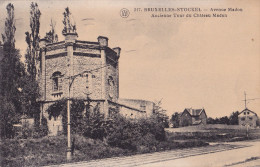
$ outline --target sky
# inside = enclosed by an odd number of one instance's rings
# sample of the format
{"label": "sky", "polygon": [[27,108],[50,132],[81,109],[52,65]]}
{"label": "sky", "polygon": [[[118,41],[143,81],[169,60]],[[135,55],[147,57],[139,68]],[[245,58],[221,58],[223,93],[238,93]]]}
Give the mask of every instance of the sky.
{"label": "sky", "polygon": [[[40,19],[40,36],[44,37],[45,33],[49,31],[51,19],[56,23],[56,30],[60,40],[65,40],[61,33],[63,27],[62,23],[64,8],[69,7],[77,27],[77,32],[79,36],[78,40],[97,41],[98,35],[109,37],[109,48],[119,47],[122,49],[119,62],[120,84],[120,98],[143,99],[153,101],[162,100],[162,107],[167,110],[168,115],[177,112],[181,112],[186,108],[205,108],[208,117],[228,116],[235,111],[242,111],[245,107],[243,100],[245,90],[249,99],[260,98],[260,7],[260,1],[254,0],[246,1],[240,0],[234,1],[215,0],[211,1],[205,0],[170,0],[162,2],[157,0],[129,1],[118,0],[112,1],[103,0],[95,1],[64,1],[37,0],[42,15]],[[134,12],[134,8],[153,8],[155,7],[179,8],[184,7],[198,7],[207,13],[211,13],[209,8],[242,8],[243,12],[224,12],[229,17],[221,18],[207,18],[203,17],[181,18],[151,18],[152,12]],[[31,1],[20,1],[0,1],[0,33],[4,33],[4,23],[6,15],[6,5],[10,2],[14,3],[16,23],[16,47],[20,49],[22,56],[26,51],[25,32],[29,31],[30,5]],[[260,99],[254,99],[247,104],[248,108],[260,115]],[[120,17],[120,11],[123,7],[129,9],[130,15],[126,18]]]}

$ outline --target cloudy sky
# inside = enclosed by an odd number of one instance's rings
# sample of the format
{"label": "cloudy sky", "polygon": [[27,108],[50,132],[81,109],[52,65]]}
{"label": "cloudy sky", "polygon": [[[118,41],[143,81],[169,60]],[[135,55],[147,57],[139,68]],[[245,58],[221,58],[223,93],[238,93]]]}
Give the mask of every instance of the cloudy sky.
{"label": "cloudy sky", "polygon": [[[122,48],[120,60],[120,97],[151,100],[162,100],[163,104],[169,115],[176,111],[180,112],[187,108],[205,108],[208,116],[217,117],[228,115],[234,111],[240,111],[244,109],[244,90],[248,94],[248,98],[260,98],[260,14],[260,1],[255,0],[245,1],[223,1],[191,0],[159,1],[125,1],[121,0],[111,1],[45,1],[37,1],[42,14],[40,32],[42,38],[49,29],[51,19],[56,22],[56,30],[59,36],[59,40],[65,40],[61,33],[63,26],[62,21],[64,8],[68,6],[72,13],[80,40],[96,41],[99,35],[109,37],[109,46],[113,48],[118,46]],[[186,7],[199,7],[206,13],[211,13],[209,8],[242,8],[243,12],[224,12],[229,17],[221,18],[151,18],[152,12],[134,12],[134,8],[148,8],[165,7],[169,8]],[[25,36],[25,31],[29,31],[29,13],[31,1],[18,1],[12,1],[15,7],[16,27],[16,45],[23,55],[26,49]],[[4,22],[6,15],[5,8],[9,1],[0,1],[0,33],[4,31]],[[254,111],[260,115],[260,99],[248,102],[248,108]],[[130,14],[128,18],[119,17],[121,8],[129,8]]]}

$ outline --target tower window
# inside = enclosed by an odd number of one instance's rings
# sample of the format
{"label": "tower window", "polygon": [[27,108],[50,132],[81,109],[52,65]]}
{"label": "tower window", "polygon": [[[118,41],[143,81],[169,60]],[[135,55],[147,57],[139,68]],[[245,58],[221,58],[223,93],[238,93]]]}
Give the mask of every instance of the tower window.
{"label": "tower window", "polygon": [[53,90],[54,92],[58,92],[62,91],[62,82],[61,84],[62,81],[61,76],[62,78],[61,72],[55,72],[54,74],[53,72],[52,78],[53,86]]}
{"label": "tower window", "polygon": [[92,93],[92,88],[93,84],[92,79],[94,78],[93,75],[89,74],[89,76],[87,73],[86,78],[86,85],[87,93]]}
{"label": "tower window", "polygon": [[140,105],[141,110],[145,111],[146,110],[146,106],[143,104]]}

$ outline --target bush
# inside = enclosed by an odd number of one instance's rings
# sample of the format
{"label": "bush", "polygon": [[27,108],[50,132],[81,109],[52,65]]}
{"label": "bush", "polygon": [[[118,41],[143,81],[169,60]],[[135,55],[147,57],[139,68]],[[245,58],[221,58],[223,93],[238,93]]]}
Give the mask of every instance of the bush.
{"label": "bush", "polygon": [[164,129],[163,124],[158,121],[157,117],[151,117],[146,119],[132,120],[127,119],[119,115],[116,115],[109,123],[108,121],[106,132],[107,136],[106,139],[108,144],[125,149],[133,150],[137,150],[141,148],[146,147],[150,149],[154,147],[161,141],[165,141],[166,139],[166,135]]}
{"label": "bush", "polygon": [[91,114],[90,112],[85,115],[87,116],[83,118],[82,122],[82,134],[86,137],[90,137],[90,138],[103,140],[103,139],[106,135],[105,130],[106,126],[106,122],[104,116],[104,114],[100,113],[99,109],[99,105],[98,103],[96,107],[95,107],[93,112]]}
{"label": "bush", "polygon": [[[83,112],[85,107],[84,102],[84,100],[75,99],[71,99],[70,111],[71,115],[71,129],[73,133],[81,133],[82,129],[82,124]],[[67,134],[67,101],[66,99],[62,99],[57,101],[48,108],[47,111],[49,115],[49,119],[51,119],[53,117],[55,120],[58,116],[62,115],[62,119],[63,131],[64,134]]]}
{"label": "bush", "polygon": [[32,125],[31,125],[27,122],[23,123],[21,127],[18,129],[17,129],[15,138],[18,139],[36,138],[40,138],[48,135],[48,132],[47,119],[43,117],[42,120],[42,124],[38,126]]}

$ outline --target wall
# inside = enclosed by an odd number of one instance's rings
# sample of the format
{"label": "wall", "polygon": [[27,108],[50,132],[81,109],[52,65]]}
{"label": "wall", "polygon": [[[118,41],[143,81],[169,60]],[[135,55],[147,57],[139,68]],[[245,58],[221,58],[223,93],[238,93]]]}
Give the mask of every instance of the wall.
{"label": "wall", "polygon": [[119,98],[118,101],[119,104],[121,104],[129,106],[146,112],[146,116],[150,117],[153,113],[154,107],[155,104],[153,102],[144,100],[130,99],[123,99]]}
{"label": "wall", "polygon": [[182,114],[180,118],[180,126],[187,126],[192,125],[192,118],[190,114],[189,114],[187,110],[185,110]]}
{"label": "wall", "polygon": [[199,118],[202,122],[203,125],[206,125],[207,123],[207,116],[204,110],[203,110],[200,116],[199,117]]}

